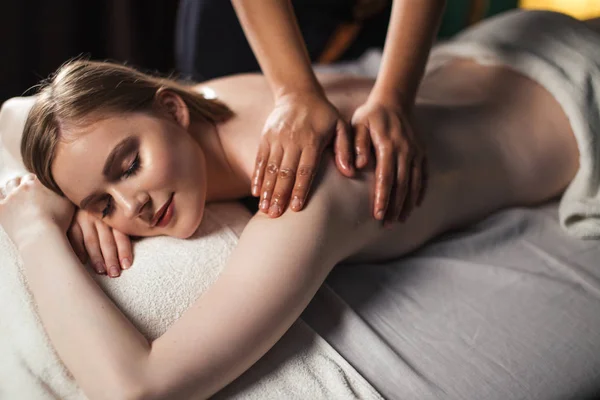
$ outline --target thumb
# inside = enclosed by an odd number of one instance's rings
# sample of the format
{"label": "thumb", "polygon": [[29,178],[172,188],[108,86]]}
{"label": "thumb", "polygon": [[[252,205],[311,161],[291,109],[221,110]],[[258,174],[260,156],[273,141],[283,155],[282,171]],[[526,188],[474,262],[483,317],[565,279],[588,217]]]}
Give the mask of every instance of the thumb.
{"label": "thumb", "polygon": [[348,177],[353,177],[355,172],[352,148],[351,132],[346,123],[344,123],[341,119],[337,121],[336,130],[336,135],[334,147],[336,165],[342,174]]}

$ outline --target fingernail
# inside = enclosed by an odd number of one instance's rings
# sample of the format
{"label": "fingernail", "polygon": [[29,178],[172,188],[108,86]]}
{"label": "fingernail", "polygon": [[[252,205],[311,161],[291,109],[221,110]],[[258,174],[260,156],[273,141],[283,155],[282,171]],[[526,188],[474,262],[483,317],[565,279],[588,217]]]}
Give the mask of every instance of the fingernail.
{"label": "fingernail", "polygon": [[251,191],[253,196],[257,197],[259,195],[259,191],[257,186],[253,186]]}
{"label": "fingernail", "polygon": [[361,154],[357,156],[356,161],[357,166],[363,166],[366,162],[367,161],[365,156]]}
{"label": "fingernail", "polygon": [[111,267],[110,268],[110,276],[113,277],[118,277],[120,275],[120,271],[118,267],[117,266],[113,266]]}
{"label": "fingernail", "polygon": [[352,171],[353,170],[352,165],[347,161],[349,160],[342,160],[342,166],[346,169],[350,171]]}
{"label": "fingernail", "polygon": [[129,269],[131,266],[131,260],[130,262],[129,258],[124,258],[121,260],[121,264],[124,270],[125,269]]}
{"label": "fingernail", "polygon": [[376,218],[380,220],[382,220],[384,216],[384,212],[383,210],[379,210],[376,214]]}
{"label": "fingernail", "polygon": [[103,263],[102,262],[98,262],[94,264],[96,265],[95,266],[96,270],[99,274],[104,274],[105,272],[105,267]]}
{"label": "fingernail", "polygon": [[264,199],[261,203],[260,205],[260,209],[265,212],[268,210],[269,204],[268,200]]}
{"label": "fingernail", "polygon": [[301,209],[302,205],[302,202],[298,196],[295,196],[291,204],[292,209],[296,210],[296,211]]}
{"label": "fingernail", "polygon": [[269,215],[273,217],[274,217],[278,216],[281,212],[281,207],[277,204],[273,204],[269,209]]}

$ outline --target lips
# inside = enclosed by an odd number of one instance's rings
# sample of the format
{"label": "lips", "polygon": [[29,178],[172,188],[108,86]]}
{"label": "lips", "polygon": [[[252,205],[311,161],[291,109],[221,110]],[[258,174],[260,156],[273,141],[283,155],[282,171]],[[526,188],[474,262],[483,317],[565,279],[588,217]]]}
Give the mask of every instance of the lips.
{"label": "lips", "polygon": [[173,194],[171,194],[171,195],[167,201],[157,212],[153,218],[151,223],[152,227],[156,226],[158,222],[159,222],[166,212],[173,199]]}

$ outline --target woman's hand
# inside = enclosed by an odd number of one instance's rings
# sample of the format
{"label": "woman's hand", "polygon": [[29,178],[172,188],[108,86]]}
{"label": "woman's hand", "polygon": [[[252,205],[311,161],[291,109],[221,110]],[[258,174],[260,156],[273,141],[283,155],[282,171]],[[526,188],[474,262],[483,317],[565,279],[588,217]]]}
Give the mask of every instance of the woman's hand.
{"label": "woman's hand", "polygon": [[90,263],[97,273],[102,274],[108,273],[110,277],[119,277],[122,269],[127,269],[131,266],[133,258],[132,251],[131,240],[129,236],[111,228],[98,218],[84,210],[78,209],[75,214],[73,221],[67,233],[70,243],[81,262],[85,264],[89,256]]}
{"label": "woman's hand", "polygon": [[355,111],[351,121],[355,135],[356,167],[362,169],[368,164],[372,146],[376,157],[376,180],[373,215],[379,220],[385,220],[388,224],[399,220],[403,222],[414,208],[420,205],[424,196],[427,184],[427,165],[424,151],[416,139],[408,107],[403,107],[400,102],[393,100],[370,99]]}
{"label": "woman's hand", "polygon": [[0,224],[18,248],[36,237],[40,227],[44,225],[57,225],[61,231],[66,233],[73,217],[74,205],[67,199],[60,196],[43,186],[33,173],[9,180],[0,191]]}
{"label": "woman's hand", "polygon": [[323,151],[335,135],[336,164],[341,172],[349,177],[354,175],[352,146],[347,125],[342,119],[337,109],[320,92],[303,92],[283,95],[277,98],[274,109],[267,119],[262,135],[252,180],[252,194],[260,198],[259,209],[272,217],[279,217],[290,203],[292,211],[300,211],[304,205]]}

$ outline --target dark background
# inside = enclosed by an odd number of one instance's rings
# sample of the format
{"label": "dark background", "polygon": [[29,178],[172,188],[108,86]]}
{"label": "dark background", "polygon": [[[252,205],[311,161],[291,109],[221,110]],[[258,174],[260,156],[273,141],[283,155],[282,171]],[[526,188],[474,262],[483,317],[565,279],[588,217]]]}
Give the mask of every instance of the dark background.
{"label": "dark background", "polygon": [[[155,71],[162,74],[181,73],[175,69],[175,34],[179,0],[0,0],[0,103],[11,97],[23,95],[27,90],[54,71],[63,63],[71,58],[82,55],[91,59],[124,61],[147,72]],[[473,10],[478,10],[476,20],[517,6],[518,0],[448,0],[446,11],[440,31],[441,38],[451,36],[473,20]],[[240,51],[231,52],[231,46],[221,46],[233,40],[235,27],[226,26],[237,22],[235,18],[224,21],[215,19],[215,14],[209,15],[205,13],[205,21],[197,17],[196,22],[206,22],[202,26],[206,32],[212,33],[206,18],[228,36],[209,35],[215,47],[240,55]],[[300,18],[316,4],[343,3],[345,0],[292,0],[296,6],[302,5],[306,10],[296,10]],[[323,22],[316,14],[308,15],[305,20],[314,26],[301,25],[305,34],[309,31],[314,35],[322,26]],[[229,2],[229,0],[195,0],[204,3]],[[305,36],[310,48],[311,34]],[[218,66],[218,71],[226,71],[224,67]],[[199,52],[201,45],[194,43]],[[200,52],[200,59],[207,53]]]}
{"label": "dark background", "polygon": [[70,0],[2,0],[0,7],[0,103],[11,97],[18,96],[54,71],[64,62],[79,55],[85,55],[95,59],[109,59],[124,61],[147,70],[168,73],[174,69],[174,40],[177,0],[92,0],[88,1]]}

